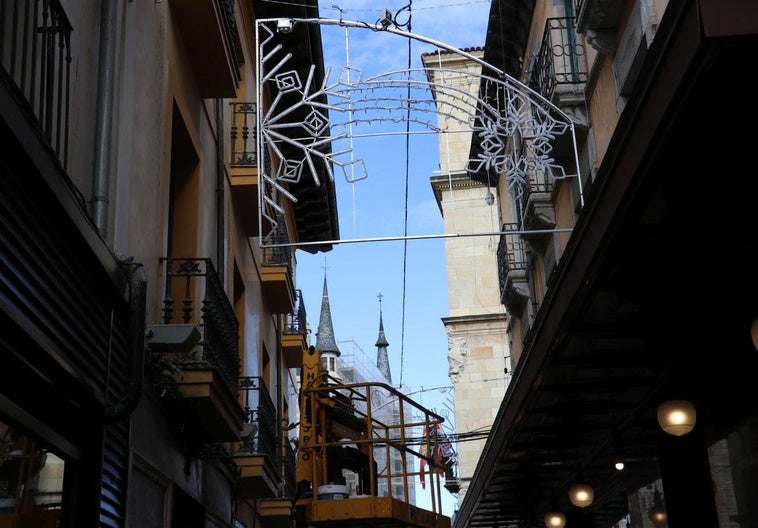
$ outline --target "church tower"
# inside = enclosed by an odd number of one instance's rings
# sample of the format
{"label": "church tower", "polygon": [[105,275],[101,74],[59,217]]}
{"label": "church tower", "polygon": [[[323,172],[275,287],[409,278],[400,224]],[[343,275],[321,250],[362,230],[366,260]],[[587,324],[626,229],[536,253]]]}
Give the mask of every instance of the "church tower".
{"label": "church tower", "polygon": [[378,295],[379,301],[379,334],[375,345],[377,348],[377,367],[386,379],[388,384],[392,386],[392,382],[387,348],[389,344],[386,339],[383,326],[383,322],[381,305],[382,295],[380,292]]}
{"label": "church tower", "polygon": [[336,358],[341,355],[334,334],[332,318],[329,301],[326,276],[325,274],[324,278],[321,309],[319,324],[316,336],[316,348],[321,351],[322,362],[330,377],[335,379],[338,384],[342,381],[341,376],[338,374]]}

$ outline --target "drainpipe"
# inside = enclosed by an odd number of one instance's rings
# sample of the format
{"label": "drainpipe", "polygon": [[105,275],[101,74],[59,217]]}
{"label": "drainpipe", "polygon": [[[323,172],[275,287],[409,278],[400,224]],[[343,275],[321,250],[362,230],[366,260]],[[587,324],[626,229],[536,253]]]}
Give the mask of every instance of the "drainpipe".
{"label": "drainpipe", "polygon": [[99,43],[100,52],[98,70],[96,112],[96,129],[93,180],[91,203],[91,213],[96,226],[101,236],[106,239],[107,233],[109,190],[110,154],[112,135],[114,86],[115,48],[115,38],[116,0],[104,0],[101,4],[101,13]]}
{"label": "drainpipe", "polygon": [[127,269],[129,294],[129,346],[127,351],[129,363],[128,367],[126,393],[122,400],[105,407],[105,422],[114,422],[127,417],[134,411],[142,394],[145,356],[145,336],[146,292],[147,280],[143,266],[128,259],[121,264]]}
{"label": "drainpipe", "polygon": [[[283,423],[282,404],[283,389],[282,384],[282,374],[283,376],[282,365],[283,360],[282,353],[282,340],[283,328],[281,315],[277,315],[276,330],[277,341],[276,352],[276,370],[277,374],[276,391],[276,417],[277,436],[276,434],[278,461],[277,474],[280,480],[280,484],[284,481],[284,463],[285,461],[283,452],[285,433],[281,423]],[[282,487],[280,486],[278,496],[281,497],[281,493]]]}
{"label": "drainpipe", "polygon": [[222,279],[225,275],[225,256],[224,239],[225,233],[224,186],[225,167],[224,158],[225,147],[224,136],[225,132],[224,127],[222,99],[216,99],[215,104],[215,113],[217,140],[216,145],[216,160],[217,164],[216,191],[217,221],[216,231],[217,245],[217,271]]}

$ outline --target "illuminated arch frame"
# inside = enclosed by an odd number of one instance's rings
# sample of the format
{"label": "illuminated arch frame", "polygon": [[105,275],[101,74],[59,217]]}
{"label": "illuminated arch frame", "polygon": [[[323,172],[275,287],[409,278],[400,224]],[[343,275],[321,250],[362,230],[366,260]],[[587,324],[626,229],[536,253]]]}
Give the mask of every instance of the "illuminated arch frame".
{"label": "illuminated arch frame", "polygon": [[[430,44],[479,64],[482,68],[479,82],[491,83],[496,89],[497,101],[485,101],[466,93],[453,91],[452,100],[461,104],[455,108],[460,111],[466,104],[465,99],[472,100],[471,108],[483,110],[469,115],[472,133],[481,137],[482,152],[477,159],[468,161],[467,170],[474,171],[493,168],[505,177],[512,194],[522,187],[515,183],[527,181],[538,173],[556,180],[577,177],[580,205],[584,205],[574,121],[568,115],[540,94],[511,76],[468,52],[424,36],[382,25],[341,19],[311,18],[271,18],[256,20],[256,39],[259,59],[256,65],[257,101],[263,101],[262,95],[267,82],[277,83],[276,97],[265,111],[262,104],[257,104],[257,160],[264,160],[264,150],[279,158],[277,174],[269,174],[263,164],[259,163],[259,190],[258,194],[259,242],[261,247],[292,247],[359,242],[502,235],[568,232],[572,229],[562,229],[457,233],[329,240],[314,242],[283,243],[271,237],[277,227],[277,216],[284,211],[278,201],[286,199],[296,203],[296,198],[281,183],[298,181],[305,176],[310,176],[318,187],[321,183],[313,162],[314,157],[323,158],[330,179],[334,181],[333,165],[343,170],[358,163],[361,174],[357,177],[344,175],[349,183],[368,177],[361,159],[343,162],[339,157],[349,154],[348,150],[325,153],[319,152],[316,147],[346,138],[346,133],[321,137],[321,133],[333,127],[323,110],[348,113],[351,123],[353,106],[352,94],[380,89],[382,82],[395,87],[403,83],[410,86],[452,90],[449,86],[411,79],[411,72],[427,72],[427,68],[399,70],[354,81],[340,77],[336,83],[328,84],[330,69],[326,70],[321,86],[313,86],[314,65],[310,68],[308,78],[302,81],[296,71],[285,69],[292,54],[280,54],[282,47],[273,42],[277,33],[290,31],[294,25],[303,23],[366,29],[388,33]],[[555,138],[570,133],[574,160],[574,174],[566,174],[550,155]],[[303,159],[288,159],[277,146],[280,141],[302,149]],[[288,122],[285,117],[295,109],[304,106],[311,108],[305,122]],[[284,93],[298,93],[302,96],[296,105],[283,108],[277,106]],[[281,133],[280,129],[298,127],[307,133],[299,142]],[[505,152],[505,146],[517,134],[522,145],[519,151]],[[321,103],[316,99],[324,94],[344,103]],[[265,222],[273,227],[267,234],[261,231]],[[426,124],[436,133],[445,132],[435,126]],[[381,109],[386,111],[401,110],[399,106]],[[446,70],[460,76],[463,72],[459,70]],[[404,78],[394,78],[395,74],[404,74]],[[263,68],[267,63],[272,65],[267,71]],[[386,102],[392,99],[375,98]]]}

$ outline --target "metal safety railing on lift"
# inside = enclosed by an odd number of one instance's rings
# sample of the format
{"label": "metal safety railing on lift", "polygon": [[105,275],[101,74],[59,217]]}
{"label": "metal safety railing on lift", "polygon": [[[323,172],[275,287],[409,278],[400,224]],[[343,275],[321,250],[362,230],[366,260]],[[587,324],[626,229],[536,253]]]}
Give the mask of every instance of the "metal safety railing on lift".
{"label": "metal safety railing on lift", "polygon": [[[299,500],[300,504],[309,503],[308,522],[313,525],[329,525],[335,523],[361,521],[369,524],[373,522],[385,526],[416,526],[440,528],[449,526],[450,520],[442,514],[440,475],[444,475],[446,468],[443,457],[445,437],[440,428],[445,419],[420,405],[396,389],[384,383],[359,383],[343,384],[334,379],[326,383],[314,383],[303,388],[304,411],[311,419],[313,429],[306,441],[299,446],[299,462],[312,465],[308,472],[312,477],[311,495]],[[416,483],[421,484],[424,493],[428,493],[431,511],[415,507],[420,492]],[[349,507],[334,501],[334,490],[345,490],[345,498],[352,501]]]}

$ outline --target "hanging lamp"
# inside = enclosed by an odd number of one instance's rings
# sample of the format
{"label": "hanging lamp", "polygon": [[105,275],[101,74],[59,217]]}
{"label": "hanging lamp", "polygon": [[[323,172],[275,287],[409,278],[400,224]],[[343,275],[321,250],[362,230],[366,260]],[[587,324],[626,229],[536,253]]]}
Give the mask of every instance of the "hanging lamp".
{"label": "hanging lamp", "polygon": [[666,526],[667,520],[667,516],[661,493],[656,487],[654,494],[654,504],[648,512],[648,516],[655,527],[662,527]]}
{"label": "hanging lamp", "polygon": [[576,475],[575,483],[569,487],[569,499],[573,505],[584,508],[591,505],[594,499],[594,490],[591,485],[587,482],[581,469],[578,469]]}
{"label": "hanging lamp", "polygon": [[658,407],[657,412],[657,417],[660,427],[667,433],[676,436],[682,436],[692,431],[696,423],[697,417],[696,409],[693,403],[688,400],[681,399],[663,401]]}
{"label": "hanging lamp", "polygon": [[553,493],[551,491],[551,500],[550,511],[546,512],[544,518],[545,524],[547,528],[564,528],[566,521],[566,516],[560,509],[557,503],[557,501]]}
{"label": "hanging lamp", "polygon": [[546,527],[549,528],[564,528],[566,523],[566,517],[564,513],[556,508],[546,513],[544,518]]}

